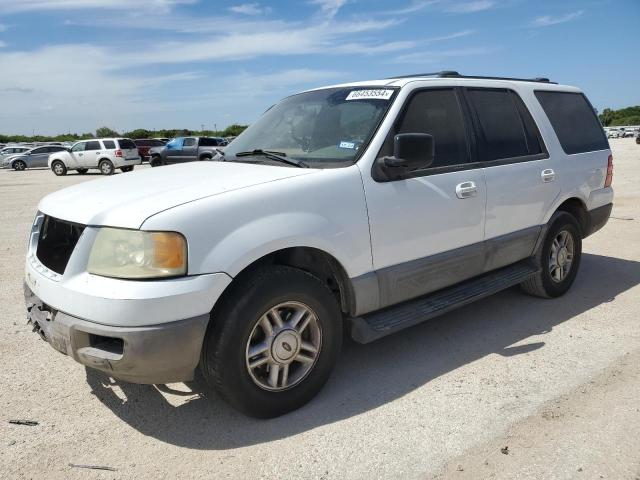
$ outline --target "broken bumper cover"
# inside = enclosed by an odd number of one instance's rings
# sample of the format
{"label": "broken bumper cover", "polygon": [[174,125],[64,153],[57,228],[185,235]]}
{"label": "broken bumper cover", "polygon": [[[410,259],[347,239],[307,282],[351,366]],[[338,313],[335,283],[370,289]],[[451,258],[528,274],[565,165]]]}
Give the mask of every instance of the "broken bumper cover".
{"label": "broken bumper cover", "polygon": [[160,384],[191,380],[198,363],[209,318],[208,314],[158,325],[129,327],[103,325],[72,316],[52,308],[41,301],[25,282],[24,291],[28,319],[37,333],[55,349],[84,365],[102,371],[115,378],[133,383]]}

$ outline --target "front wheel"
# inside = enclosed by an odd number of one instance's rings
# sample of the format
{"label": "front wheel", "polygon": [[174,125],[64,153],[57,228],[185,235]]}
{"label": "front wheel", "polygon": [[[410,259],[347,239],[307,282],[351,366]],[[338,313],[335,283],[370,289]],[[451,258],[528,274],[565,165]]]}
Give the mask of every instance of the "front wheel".
{"label": "front wheel", "polygon": [[152,167],[156,167],[161,166],[162,163],[160,157],[156,156],[155,156],[151,158],[149,162],[151,166]]}
{"label": "front wheel", "polygon": [[541,269],[539,273],[521,284],[524,291],[533,295],[548,298],[558,297],[567,292],[573,283],[577,274],[581,258],[581,229],[576,219],[571,214],[564,212],[558,212],[551,218],[544,241],[536,256],[537,263]]}
{"label": "front wheel", "polygon": [[291,267],[275,266],[257,270],[240,278],[213,313],[202,351],[201,368],[205,379],[231,405],[249,415],[260,418],[276,417],[301,407],[313,398],[327,381],[338,357],[342,342],[342,319],[336,298],[329,288],[317,278],[306,272]]}
{"label": "front wheel", "polygon": [[25,162],[21,160],[18,160],[13,163],[13,169],[16,171],[24,171],[26,168],[26,164]]}
{"label": "front wheel", "polygon": [[102,174],[105,175],[111,175],[113,174],[115,170],[114,166],[112,162],[108,160],[103,160],[99,162],[99,168]]}
{"label": "front wheel", "polygon": [[51,166],[51,168],[53,172],[56,176],[62,176],[66,175],[67,171],[67,169],[63,162],[59,161],[54,161]]}

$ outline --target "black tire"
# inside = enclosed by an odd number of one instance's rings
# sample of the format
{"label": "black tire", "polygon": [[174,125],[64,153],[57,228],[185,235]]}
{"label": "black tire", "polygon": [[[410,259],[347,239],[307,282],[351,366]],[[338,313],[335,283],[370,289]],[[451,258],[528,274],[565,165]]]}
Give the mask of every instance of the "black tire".
{"label": "black tire", "polygon": [[210,155],[203,155],[198,159],[201,161],[208,161],[212,160],[212,156]]}
{"label": "black tire", "polygon": [[65,165],[62,161],[57,160],[53,162],[52,161],[51,168],[53,172],[56,176],[63,176],[67,174],[67,169]]}
{"label": "black tire", "polygon": [[13,162],[12,167],[15,171],[24,171],[26,168],[26,163],[22,160],[17,160]]}
{"label": "black tire", "polygon": [[87,173],[88,171],[88,169],[84,168],[80,168],[82,169],[77,169],[77,173],[81,175],[83,175]]}
{"label": "black tire", "polygon": [[104,175],[113,175],[115,171],[115,169],[113,163],[109,160],[104,159],[99,162],[98,168],[99,166],[100,172]]}
{"label": "black tire", "polygon": [[[550,220],[545,238],[535,257],[537,265],[541,267],[540,272],[521,284],[522,289],[529,294],[545,298],[553,298],[558,297],[566,293],[573,283],[578,272],[581,259],[581,250],[582,232],[577,220],[571,214],[561,211],[555,213]],[[552,262],[552,248],[554,241],[564,232],[568,233],[573,242],[573,253],[570,266],[567,273],[559,280],[553,278],[551,264],[555,263],[557,268],[558,262]]]}
{"label": "black tire", "polygon": [[124,166],[126,167],[121,167],[121,171],[125,173],[128,172],[130,172],[134,170],[134,166]]}
{"label": "black tire", "polygon": [[152,168],[153,167],[157,167],[162,165],[161,158],[158,156],[152,156],[149,162]]}
{"label": "black tire", "polygon": [[[342,316],[335,296],[323,282],[307,272],[286,266],[273,266],[258,269],[237,278],[222,300],[220,305],[214,309],[203,347],[201,358],[201,370],[205,379],[229,404],[248,415],[260,418],[271,418],[287,413],[304,405],[319,392],[328,379],[340,352],[342,341]],[[254,329],[264,314],[284,302],[298,302],[310,308],[317,319],[316,325],[321,333],[321,341],[316,358],[309,371],[294,384],[283,390],[271,391],[259,386],[250,373],[247,364],[247,345]],[[273,350],[271,346],[268,350],[270,356]]]}

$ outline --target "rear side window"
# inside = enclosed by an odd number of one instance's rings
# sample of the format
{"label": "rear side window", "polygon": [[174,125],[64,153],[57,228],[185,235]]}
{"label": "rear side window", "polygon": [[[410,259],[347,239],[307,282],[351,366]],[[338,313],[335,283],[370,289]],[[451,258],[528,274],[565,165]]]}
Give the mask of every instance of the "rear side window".
{"label": "rear side window", "polygon": [[[427,90],[419,92],[412,97],[409,104],[395,133],[423,133],[432,135],[434,139],[435,149],[434,161],[430,168],[463,164],[468,162],[468,153],[466,136],[462,112],[455,92],[449,88],[441,90]],[[391,155],[393,151],[393,134],[388,138],[383,150],[385,155]]]}
{"label": "rear side window", "polygon": [[137,148],[135,144],[132,140],[126,139],[118,139],[118,143],[119,143],[121,149],[135,149]]}
{"label": "rear side window", "polygon": [[505,89],[467,89],[467,96],[476,115],[477,125],[479,130],[478,153],[480,161],[489,161],[538,154],[542,151],[534,121],[519,97],[515,93]]}
{"label": "rear side window", "polygon": [[103,142],[105,149],[115,149],[115,142],[110,140],[104,140]]}
{"label": "rear side window", "polygon": [[147,147],[151,145],[151,141],[149,140],[135,140],[135,144],[139,147]]}
{"label": "rear side window", "polygon": [[544,91],[536,91],[535,94],[547,116],[565,153],[573,154],[608,149],[609,147],[605,134],[593,109],[583,94],[570,92]]}
{"label": "rear side window", "polygon": [[99,141],[87,141],[85,144],[85,151],[89,151],[100,150],[102,149],[101,145]]}

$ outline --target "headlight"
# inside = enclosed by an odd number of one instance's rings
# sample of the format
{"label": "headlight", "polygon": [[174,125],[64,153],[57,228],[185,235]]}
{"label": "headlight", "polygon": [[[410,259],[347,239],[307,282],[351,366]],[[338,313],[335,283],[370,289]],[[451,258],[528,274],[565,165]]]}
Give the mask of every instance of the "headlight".
{"label": "headlight", "polygon": [[185,238],[177,232],[154,232],[103,227],[99,229],[90,254],[87,268],[90,273],[103,276],[130,279],[140,279],[181,276],[187,274],[187,246]]}

